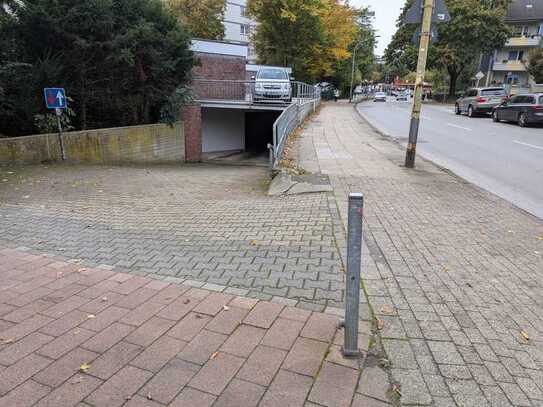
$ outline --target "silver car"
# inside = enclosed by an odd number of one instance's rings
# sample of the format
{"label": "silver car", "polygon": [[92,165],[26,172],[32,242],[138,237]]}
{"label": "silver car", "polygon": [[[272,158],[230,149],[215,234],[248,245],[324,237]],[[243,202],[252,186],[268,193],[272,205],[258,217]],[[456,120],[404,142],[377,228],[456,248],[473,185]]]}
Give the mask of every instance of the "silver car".
{"label": "silver car", "polygon": [[290,80],[290,76],[287,70],[282,68],[267,67],[259,70],[255,78],[255,85],[253,98],[254,102],[271,102],[276,101],[286,103],[290,103],[292,99],[292,93]]}
{"label": "silver car", "polygon": [[376,102],[380,102],[378,101],[385,102],[386,102],[386,94],[383,92],[377,92],[374,94],[373,101]]}
{"label": "silver car", "polygon": [[466,91],[465,95],[457,100],[455,104],[455,113],[459,115],[466,112],[469,117],[474,117],[483,114],[491,114],[496,106],[500,105],[507,98],[507,94],[504,88],[500,87],[487,87],[485,88],[473,88]]}

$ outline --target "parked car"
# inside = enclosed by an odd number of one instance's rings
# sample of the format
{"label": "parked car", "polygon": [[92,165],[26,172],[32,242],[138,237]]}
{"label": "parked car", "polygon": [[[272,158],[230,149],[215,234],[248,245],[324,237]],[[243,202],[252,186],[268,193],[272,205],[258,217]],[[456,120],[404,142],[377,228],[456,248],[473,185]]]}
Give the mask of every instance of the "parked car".
{"label": "parked car", "polygon": [[398,101],[406,101],[408,100],[408,96],[407,93],[403,92],[401,92],[397,94],[396,99]]}
{"label": "parked car", "polygon": [[534,94],[516,95],[505,101],[494,109],[492,116],[494,122],[507,121],[517,122],[520,127],[525,127],[531,124],[543,124],[543,93]]}
{"label": "parked car", "polygon": [[265,101],[263,102],[277,101],[286,103],[290,103],[292,99],[292,90],[289,73],[285,68],[266,67],[260,69],[254,79],[255,81],[255,85],[253,101],[258,102]]}
{"label": "parked car", "polygon": [[476,88],[468,89],[465,94],[456,101],[455,106],[455,113],[458,115],[465,113],[470,117],[482,114],[491,114],[494,108],[502,103],[507,98],[507,94],[504,88],[498,87],[489,87],[485,88]]}
{"label": "parked car", "polygon": [[376,102],[382,101],[380,102],[386,102],[386,97],[387,97],[385,93],[383,92],[377,92],[374,94],[373,101]]}

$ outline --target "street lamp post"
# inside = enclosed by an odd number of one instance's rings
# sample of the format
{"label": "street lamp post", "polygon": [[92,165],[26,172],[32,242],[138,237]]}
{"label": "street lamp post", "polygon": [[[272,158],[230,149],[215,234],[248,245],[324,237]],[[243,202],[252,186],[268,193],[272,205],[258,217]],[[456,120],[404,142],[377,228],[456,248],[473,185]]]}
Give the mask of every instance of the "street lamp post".
{"label": "street lamp post", "polygon": [[363,41],[356,43],[353,53],[352,64],[351,80],[350,89],[350,96],[349,100],[350,104],[352,102],[353,94],[354,77],[355,67],[355,62],[357,49],[362,45]]}
{"label": "street lamp post", "polygon": [[[349,102],[352,102],[353,94],[354,77],[356,53],[358,48],[365,43],[371,41],[373,38],[370,37],[360,41],[356,44],[353,52],[352,65],[351,80],[350,91],[350,95]],[[373,37],[377,39],[378,36]]]}

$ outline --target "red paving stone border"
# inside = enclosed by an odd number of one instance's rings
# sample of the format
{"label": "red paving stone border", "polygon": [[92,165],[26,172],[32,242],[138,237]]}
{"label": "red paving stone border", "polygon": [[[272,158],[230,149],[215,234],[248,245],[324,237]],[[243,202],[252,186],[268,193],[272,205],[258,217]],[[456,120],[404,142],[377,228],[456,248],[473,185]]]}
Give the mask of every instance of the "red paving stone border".
{"label": "red paving stone border", "polygon": [[[360,376],[360,362],[344,360],[338,351],[342,333],[336,329],[337,317],[250,298],[239,297],[98,268],[88,268],[51,257],[13,249],[2,249],[0,256],[0,407],[51,406],[137,407],[182,406],[192,407],[321,406],[338,407],[360,405],[360,400],[373,400],[356,393]],[[79,370],[85,363],[89,369]]]}

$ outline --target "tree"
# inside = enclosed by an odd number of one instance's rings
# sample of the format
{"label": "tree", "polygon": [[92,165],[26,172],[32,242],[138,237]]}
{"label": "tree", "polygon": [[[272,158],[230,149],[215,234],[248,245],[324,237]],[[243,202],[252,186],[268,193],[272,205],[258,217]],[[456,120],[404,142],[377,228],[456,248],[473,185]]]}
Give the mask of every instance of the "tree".
{"label": "tree", "polygon": [[529,57],[529,61],[528,70],[529,74],[533,77],[535,82],[539,84],[539,83],[543,83],[543,49],[539,48],[530,52]]}
{"label": "tree", "polygon": [[223,23],[225,7],[225,0],[166,0],[168,6],[180,20],[183,25],[187,28],[193,37],[208,39],[220,40],[224,38],[224,27]]}
{"label": "tree", "polygon": [[[510,31],[504,20],[506,9],[506,1],[500,1],[490,2],[486,0],[445,0],[451,16],[451,21],[443,24],[438,24],[438,40],[430,46],[429,59],[429,67],[446,70],[449,77],[449,94],[454,96],[458,78],[467,71],[474,68],[474,63],[481,53],[488,53],[503,46],[509,35]],[[410,71],[416,68],[417,48],[411,45],[411,38],[416,27],[412,25],[404,25],[400,19],[397,23],[399,27],[385,54],[387,64],[405,67]],[[411,0],[406,5],[403,14],[410,5]]]}
{"label": "tree", "polygon": [[[12,105],[0,104],[0,116],[7,112],[13,120],[0,122],[0,131],[9,134],[25,134],[31,130],[34,115],[43,113],[42,88],[49,86],[63,86],[74,101],[71,105],[76,115],[74,125],[80,129],[148,123],[158,119],[161,106],[175,90],[188,80],[193,63],[193,56],[189,49],[189,38],[175,17],[160,0],[87,0],[83,2],[76,0],[34,0],[15,8],[10,19],[0,26],[0,38],[11,46],[7,53],[0,52],[0,85],[8,95]],[[17,104],[21,100],[24,106]]]}
{"label": "tree", "polygon": [[[368,8],[362,8],[355,11],[355,22],[356,34],[347,48],[348,53],[352,55],[356,46],[357,48],[355,63],[355,84],[359,84],[363,80],[371,80],[372,74],[376,69],[374,52],[375,42],[375,33],[373,27],[373,23],[374,13]],[[333,75],[326,80],[335,84],[342,92],[346,93],[351,84],[352,62],[352,58],[348,57],[340,60],[336,62],[333,71]]]}
{"label": "tree", "polygon": [[296,77],[301,80],[310,81],[333,75],[338,63],[350,59],[351,53],[349,47],[357,35],[357,10],[345,2],[341,2],[337,0],[278,0],[273,2],[268,0],[248,0],[248,11],[259,23],[253,37],[258,55],[262,63],[292,67]]}

